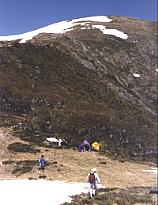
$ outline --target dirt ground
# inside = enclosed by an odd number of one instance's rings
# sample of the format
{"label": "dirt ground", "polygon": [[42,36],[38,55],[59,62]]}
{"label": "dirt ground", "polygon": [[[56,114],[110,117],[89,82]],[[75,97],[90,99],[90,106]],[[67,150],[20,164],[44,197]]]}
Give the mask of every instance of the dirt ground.
{"label": "dirt ground", "polygon": [[[64,148],[60,149],[53,147],[35,147],[17,138],[13,137],[11,132],[9,130],[1,129],[0,132],[0,141],[1,139],[0,148],[1,149],[0,156],[0,179],[24,179],[28,178],[32,179],[36,179],[39,177],[37,164],[39,156],[43,153],[47,161],[47,165],[44,174],[48,180],[62,180],[72,182],[86,182],[86,177],[89,171],[94,167],[96,167],[101,180],[101,184],[106,187],[110,188],[119,187],[119,188],[147,186],[155,186],[157,182],[157,176],[155,173],[143,171],[146,170],[150,170],[155,164],[150,164],[135,162],[131,162],[120,160],[113,160],[109,158],[104,154],[100,154],[96,152],[80,152],[77,150]],[[15,143],[21,143],[21,145],[26,145],[30,148],[32,146],[31,151],[36,150],[33,152],[19,152],[12,150],[11,151],[7,149],[7,145]]]}

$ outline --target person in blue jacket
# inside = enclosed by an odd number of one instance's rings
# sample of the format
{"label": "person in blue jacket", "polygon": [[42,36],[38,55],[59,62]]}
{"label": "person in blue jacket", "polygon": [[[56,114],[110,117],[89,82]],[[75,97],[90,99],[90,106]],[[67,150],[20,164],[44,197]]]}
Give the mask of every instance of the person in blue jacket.
{"label": "person in blue jacket", "polygon": [[40,170],[44,171],[45,169],[46,161],[44,157],[44,155],[41,155],[40,159],[38,160],[38,164],[39,170]]}

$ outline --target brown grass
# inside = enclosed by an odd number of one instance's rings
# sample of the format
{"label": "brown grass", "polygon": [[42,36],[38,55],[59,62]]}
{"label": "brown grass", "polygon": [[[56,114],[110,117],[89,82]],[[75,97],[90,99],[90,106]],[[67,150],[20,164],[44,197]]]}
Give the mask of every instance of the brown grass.
{"label": "brown grass", "polygon": [[[86,182],[86,177],[89,171],[94,167],[98,168],[98,173],[101,179],[101,184],[107,187],[118,187],[123,188],[127,187],[144,186],[152,186],[156,184],[156,174],[148,172],[144,172],[143,170],[149,169],[154,165],[133,162],[113,160],[109,158],[104,154],[100,154],[96,152],[79,152],[78,150],[68,149],[61,149],[42,147],[37,147],[40,151],[40,153],[36,153],[8,152],[7,145],[8,144],[19,142],[26,144],[27,143],[17,138],[15,139],[11,138],[11,133],[10,135],[10,141],[6,142],[5,147],[3,147],[3,152],[1,151],[0,179],[12,179],[19,178],[17,179],[32,178],[38,178],[39,176],[37,172],[38,166],[33,164],[36,159],[37,161],[41,154],[44,154],[48,164],[46,167],[45,172],[46,178],[49,180],[59,180],[81,182]],[[13,169],[18,165],[15,163],[20,163],[21,161],[25,161],[25,167],[27,166],[26,159],[28,162],[32,161],[32,171],[21,174],[18,173],[12,174]],[[11,164],[4,163],[11,159]],[[5,133],[1,130],[1,136]]]}

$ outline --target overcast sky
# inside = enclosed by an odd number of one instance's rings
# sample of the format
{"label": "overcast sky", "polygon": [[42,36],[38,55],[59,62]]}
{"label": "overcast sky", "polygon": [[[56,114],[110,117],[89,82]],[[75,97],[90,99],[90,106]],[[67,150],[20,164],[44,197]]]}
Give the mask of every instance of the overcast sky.
{"label": "overcast sky", "polygon": [[64,20],[68,20],[76,18],[91,16],[113,15],[114,16],[128,16],[128,17],[144,19],[153,21],[157,21],[157,0],[0,0],[0,35],[6,35],[17,34],[26,32],[31,31],[50,24]]}

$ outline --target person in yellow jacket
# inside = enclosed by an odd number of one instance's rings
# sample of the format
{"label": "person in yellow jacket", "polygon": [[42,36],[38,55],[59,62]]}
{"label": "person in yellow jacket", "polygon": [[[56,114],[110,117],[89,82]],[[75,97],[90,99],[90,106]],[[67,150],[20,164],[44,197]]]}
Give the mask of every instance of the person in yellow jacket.
{"label": "person in yellow jacket", "polygon": [[93,142],[91,146],[92,146],[92,150],[97,151],[98,151],[102,148],[102,144],[97,142]]}

